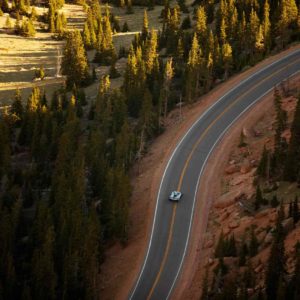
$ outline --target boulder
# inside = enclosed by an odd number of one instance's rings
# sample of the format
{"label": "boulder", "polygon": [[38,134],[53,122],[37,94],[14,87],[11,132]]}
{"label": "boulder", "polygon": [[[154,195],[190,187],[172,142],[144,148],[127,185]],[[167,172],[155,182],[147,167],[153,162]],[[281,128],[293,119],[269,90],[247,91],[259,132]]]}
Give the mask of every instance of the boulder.
{"label": "boulder", "polygon": [[230,185],[232,186],[236,186],[242,184],[244,182],[244,178],[242,176],[238,176],[234,178],[230,181]]}
{"label": "boulder", "polygon": [[240,168],[240,172],[241,174],[245,174],[251,171],[252,167],[249,161],[247,160],[244,162],[243,163]]}
{"label": "boulder", "polygon": [[225,194],[224,194],[217,199],[216,200],[214,204],[214,207],[217,208],[225,208],[232,205],[233,204],[238,200],[242,193],[241,191],[231,191]]}
{"label": "boulder", "polygon": [[225,170],[225,172],[228,176],[229,175],[233,174],[239,171],[239,167],[238,166],[233,164],[233,165],[228,166]]}
{"label": "boulder", "polygon": [[245,137],[249,137],[250,135],[249,131],[247,131],[249,130],[244,127],[243,128],[243,134]]}

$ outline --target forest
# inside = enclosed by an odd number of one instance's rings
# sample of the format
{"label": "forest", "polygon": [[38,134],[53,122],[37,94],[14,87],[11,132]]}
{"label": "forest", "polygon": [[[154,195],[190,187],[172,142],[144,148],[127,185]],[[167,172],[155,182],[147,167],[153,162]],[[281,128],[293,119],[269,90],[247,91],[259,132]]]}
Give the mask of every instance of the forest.
{"label": "forest", "polygon": [[[162,1],[114,1],[108,4],[124,7],[128,14],[134,14],[135,5],[145,6],[143,27],[133,40],[129,49],[121,48],[117,54],[113,41],[113,32],[129,30],[126,23],[122,28],[106,3],[96,1],[74,1],[86,8],[87,17],[82,31],[66,29],[66,18],[59,10],[65,2],[61,0],[44,1],[49,10],[42,18],[46,25],[45,30],[52,33],[55,39],[65,40],[61,69],[66,78],[66,84],[52,94],[51,100],[40,88],[34,87],[28,99],[23,99],[21,91],[17,89],[11,106],[1,113],[0,124],[0,299],[97,299],[102,298],[98,283],[101,276],[101,264],[105,259],[105,249],[111,242],[120,241],[125,247],[128,239],[130,197],[131,189],[129,172],[131,167],[141,159],[151,141],[164,130],[164,123],[169,111],[182,102],[189,104],[233,74],[251,66],[271,54],[279,51],[300,38],[300,24],[299,1],[291,0],[269,1],[246,0],[196,1],[189,7],[183,0],[176,2]],[[292,137],[289,145],[280,139],[280,131],[285,127],[285,117],[278,105],[278,137],[269,172],[290,180],[299,180],[299,118],[300,106],[298,106],[292,129]],[[0,0],[0,11],[16,16],[15,35],[34,36],[35,30],[31,23],[36,16],[33,8],[30,12],[28,8],[32,4],[41,5],[40,1]],[[161,14],[162,30],[158,31],[149,28],[147,10],[158,4],[164,5]],[[110,84],[111,79],[120,76],[115,66],[117,60],[122,57],[128,57],[122,87],[118,89],[111,89]],[[88,61],[87,52],[95,49],[94,63],[109,66],[109,74],[98,77]],[[87,101],[84,88],[97,81],[99,85],[95,100]],[[282,250],[283,237],[280,233],[280,214],[278,220],[278,241],[274,245],[274,252]],[[285,267],[281,264],[276,274],[269,274],[270,287],[274,276],[279,279]],[[296,285],[300,270],[299,255],[297,262],[298,270],[290,283]],[[230,286],[219,299],[232,299]],[[266,164],[262,161],[259,170],[261,177],[266,175]],[[189,12],[188,16],[181,21],[181,14]],[[36,76],[43,77],[42,67]],[[294,294],[294,289],[290,286],[287,290]]]}

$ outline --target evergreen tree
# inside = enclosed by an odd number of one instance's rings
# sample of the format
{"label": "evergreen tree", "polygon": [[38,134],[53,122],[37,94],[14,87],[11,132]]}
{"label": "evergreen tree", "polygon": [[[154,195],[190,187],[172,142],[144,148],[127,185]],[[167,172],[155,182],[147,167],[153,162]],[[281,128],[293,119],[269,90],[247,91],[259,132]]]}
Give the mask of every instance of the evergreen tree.
{"label": "evergreen tree", "polygon": [[23,116],[23,113],[24,109],[23,109],[21,93],[19,89],[17,89],[15,93],[15,97],[13,102],[11,106],[11,113],[14,114],[21,120]]}
{"label": "evergreen tree", "polygon": [[3,120],[1,118],[0,120],[0,141],[2,146],[0,148],[0,179],[1,179],[3,175],[7,173],[10,167],[10,157],[11,151],[10,147],[9,132],[7,126]]}
{"label": "evergreen tree", "polygon": [[269,17],[270,12],[270,8],[268,0],[265,0],[264,8],[263,27],[263,35],[264,39],[265,49],[267,53],[270,51],[271,45],[271,28],[270,15]]}
{"label": "evergreen tree", "polygon": [[145,10],[144,9],[143,25],[141,34],[141,38],[144,42],[148,36],[149,32],[149,25],[147,11]]}
{"label": "evergreen tree", "polygon": [[256,210],[258,210],[263,203],[264,201],[261,190],[259,185],[257,185],[255,197],[255,203],[254,201],[255,209]]}
{"label": "evergreen tree", "polygon": [[300,132],[300,100],[298,99],[296,110],[294,116],[294,117],[291,128],[291,136],[289,145],[287,153],[287,155],[284,172],[284,177],[286,180],[293,181],[299,179],[300,165],[300,150],[299,146]]}
{"label": "evergreen tree", "polygon": [[10,29],[12,28],[11,19],[10,21],[10,17],[9,14],[6,18],[5,24],[5,28]]}
{"label": "evergreen tree", "polygon": [[272,246],[268,262],[268,265],[266,273],[266,289],[267,299],[277,299],[278,290],[279,282],[285,272],[285,268],[284,237],[284,232],[283,228],[281,224],[282,220],[282,217],[279,213],[276,224],[276,229]]}
{"label": "evergreen tree", "polygon": [[129,32],[130,30],[128,25],[127,22],[124,22],[122,29],[122,32]]}
{"label": "evergreen tree", "polygon": [[222,46],[222,59],[224,66],[224,75],[225,79],[227,79],[229,74],[229,72],[232,66],[232,49],[229,43],[224,43]]}
{"label": "evergreen tree", "polygon": [[53,226],[50,226],[47,231],[43,243],[39,249],[35,251],[32,262],[33,268],[33,292],[34,298],[39,299],[56,299],[56,287],[57,281],[56,274],[54,268],[54,230]]}
{"label": "evergreen tree", "polygon": [[279,205],[279,202],[276,195],[274,195],[271,200],[270,205],[271,203],[271,207],[275,208],[276,207]]}
{"label": "evergreen tree", "polygon": [[62,73],[67,76],[67,86],[70,87],[75,84],[79,86],[85,84],[89,80],[88,66],[87,59],[81,36],[78,31],[73,31],[73,32],[68,33],[62,61]]}
{"label": "evergreen tree", "polygon": [[163,88],[164,90],[162,96],[163,96],[164,110],[164,120],[166,120],[168,108],[168,100],[170,91],[171,81],[174,75],[173,62],[172,58],[169,58],[167,62],[165,67],[164,76],[164,81]]}
{"label": "evergreen tree", "polygon": [[196,95],[198,94],[199,86],[199,67],[200,63],[199,59],[201,54],[200,51],[198,40],[196,34],[195,34],[193,38],[191,49],[190,49],[188,58],[187,67],[186,74],[187,72],[186,79],[186,97],[188,102],[191,102]]}
{"label": "evergreen tree", "polygon": [[258,248],[259,244],[253,227],[251,227],[250,238],[249,250],[249,254],[251,257],[255,256],[258,252]]}
{"label": "evergreen tree", "polygon": [[202,43],[204,43],[207,35],[207,19],[205,10],[203,6],[199,6],[197,9],[196,14],[196,25],[195,30],[198,36],[199,41]]}
{"label": "evergreen tree", "polygon": [[223,231],[220,234],[217,245],[215,251],[215,257],[218,258],[222,258],[224,255],[225,243]]}
{"label": "evergreen tree", "polygon": [[296,196],[293,202],[293,213],[292,215],[294,223],[295,225],[299,220],[299,212],[298,201],[298,197]]}
{"label": "evergreen tree", "polygon": [[246,257],[248,253],[248,248],[247,244],[243,238],[239,253],[239,266],[244,266],[246,262]]}
{"label": "evergreen tree", "polygon": [[266,148],[265,145],[262,154],[261,159],[257,168],[257,175],[263,177],[263,178],[267,177],[268,173],[269,173],[268,168],[269,152]]}

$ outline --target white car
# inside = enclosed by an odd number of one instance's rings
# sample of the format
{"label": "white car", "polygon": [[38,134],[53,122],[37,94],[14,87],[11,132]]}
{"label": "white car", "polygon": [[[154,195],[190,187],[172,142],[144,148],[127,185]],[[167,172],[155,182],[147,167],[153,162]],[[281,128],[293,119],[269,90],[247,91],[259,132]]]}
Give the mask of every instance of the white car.
{"label": "white car", "polygon": [[182,193],[178,191],[172,191],[169,197],[169,200],[174,201],[179,201],[181,199],[182,195]]}

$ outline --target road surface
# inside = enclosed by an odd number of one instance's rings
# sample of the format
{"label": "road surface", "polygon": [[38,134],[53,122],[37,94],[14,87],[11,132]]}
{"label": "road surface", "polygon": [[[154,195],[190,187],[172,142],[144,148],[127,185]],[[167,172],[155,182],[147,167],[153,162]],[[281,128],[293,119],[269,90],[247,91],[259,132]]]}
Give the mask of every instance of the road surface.
{"label": "road surface", "polygon": [[[229,127],[248,109],[274,88],[277,84],[300,71],[300,50],[296,50],[261,69],[241,82],[220,98],[216,100],[214,104],[204,112],[188,131],[179,143],[170,158],[161,181],[160,188],[158,193],[151,235],[144,262],[134,287],[132,288],[129,298],[133,300],[146,300],[150,299],[161,300],[168,299],[171,295],[181,270],[188,244],[194,212],[195,201],[206,201],[201,196],[201,189],[198,197],[196,197],[199,181],[207,160],[216,145]],[[183,197],[177,204],[167,200],[171,190],[179,190],[183,193]]]}

